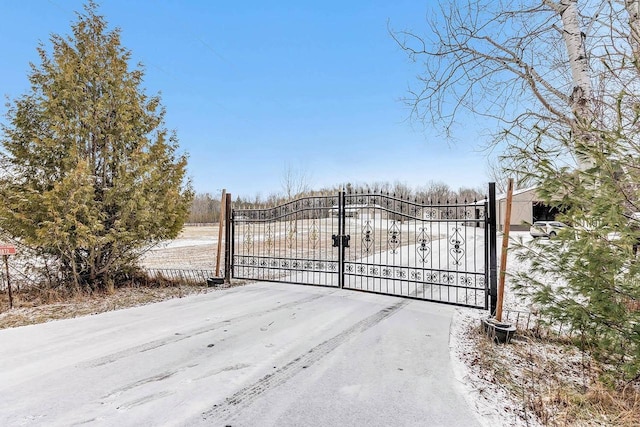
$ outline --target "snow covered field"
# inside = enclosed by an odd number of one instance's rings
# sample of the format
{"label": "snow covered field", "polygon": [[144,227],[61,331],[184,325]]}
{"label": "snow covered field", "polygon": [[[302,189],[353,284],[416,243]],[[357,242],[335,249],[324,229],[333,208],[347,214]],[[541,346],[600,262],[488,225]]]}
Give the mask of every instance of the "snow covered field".
{"label": "snow covered field", "polygon": [[[144,255],[142,259],[142,266],[149,268],[163,268],[186,269],[211,270],[215,269],[216,259],[216,252],[218,240],[218,224],[210,226],[191,226],[187,225],[176,239],[158,244]],[[224,249],[221,256],[224,257]]]}
{"label": "snow covered field", "polygon": [[0,425],[222,425],[245,426],[358,425],[377,426],[478,425],[461,394],[460,385],[456,383],[449,355],[449,329],[454,308],[425,302],[333,289],[268,283],[258,283],[121,311],[0,331],[0,394]]}

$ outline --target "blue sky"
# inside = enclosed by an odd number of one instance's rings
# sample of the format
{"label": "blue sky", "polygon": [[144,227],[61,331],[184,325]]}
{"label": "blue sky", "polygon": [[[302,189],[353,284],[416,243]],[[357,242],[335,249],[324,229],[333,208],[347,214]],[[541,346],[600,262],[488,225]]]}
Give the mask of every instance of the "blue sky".
{"label": "blue sky", "polygon": [[[408,122],[409,110],[402,100],[420,70],[419,64],[412,64],[388,34],[388,27],[425,31],[428,2],[402,0],[338,1],[186,1],[168,0],[148,1],[102,0],[99,11],[112,27],[121,27],[123,45],[132,51],[134,62],[143,62],[146,72],[144,87],[148,94],[161,92],[168,128],[176,130],[183,150],[189,153],[189,173],[197,192],[215,193],[220,189],[246,196],[280,192],[285,169],[305,171],[313,188],[348,182],[397,181],[416,187],[441,180],[455,189],[461,186],[484,187],[486,183],[486,153],[481,152],[481,127],[473,117],[463,118],[452,143],[444,140],[435,129]],[[76,11],[82,11],[82,0],[4,0],[0,2],[0,93],[12,99],[28,91],[29,62],[38,62],[36,47],[40,41],[48,48],[50,33],[69,34]],[[3,121],[6,107],[0,106]]]}

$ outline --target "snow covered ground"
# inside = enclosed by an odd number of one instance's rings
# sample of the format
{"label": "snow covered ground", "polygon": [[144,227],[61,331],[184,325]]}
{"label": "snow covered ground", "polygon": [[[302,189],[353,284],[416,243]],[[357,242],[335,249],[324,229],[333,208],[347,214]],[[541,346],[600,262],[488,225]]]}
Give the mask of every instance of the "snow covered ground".
{"label": "snow covered ground", "polygon": [[150,250],[153,251],[161,251],[168,248],[179,248],[195,246],[213,245],[217,245],[217,238],[211,238],[207,239],[179,239],[160,243]]}
{"label": "snow covered ground", "polygon": [[148,425],[321,426],[336,425],[473,426],[479,424],[463,397],[449,354],[449,330],[454,308],[444,305],[337,289],[267,283],[255,284],[114,312],[0,331],[0,425]]}

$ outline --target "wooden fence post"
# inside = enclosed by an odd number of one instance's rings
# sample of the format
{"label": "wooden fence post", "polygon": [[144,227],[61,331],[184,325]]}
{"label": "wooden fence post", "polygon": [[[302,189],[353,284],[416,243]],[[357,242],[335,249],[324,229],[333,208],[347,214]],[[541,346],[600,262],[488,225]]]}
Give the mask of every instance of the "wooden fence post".
{"label": "wooden fence post", "polygon": [[232,275],[232,246],[233,244],[231,231],[232,227],[231,220],[232,222],[232,207],[231,194],[227,192],[225,202],[225,265],[224,278],[225,284],[230,284]]}
{"label": "wooden fence post", "polygon": [[505,225],[504,225],[501,257],[500,264],[500,271],[497,306],[496,313],[496,320],[501,323],[502,317],[504,294],[505,281],[509,238],[511,213],[513,190],[513,179],[509,178],[508,183],[506,203]]}
{"label": "wooden fence post", "polygon": [[11,286],[9,268],[8,259],[8,255],[3,255],[5,267],[6,269],[6,279],[8,291],[9,303],[9,308],[12,309],[13,307],[13,301],[12,290]]}
{"label": "wooden fence post", "polygon": [[222,192],[220,209],[219,222],[218,240],[217,244],[216,265],[215,276],[218,277],[220,276],[220,265],[223,236],[224,221],[226,218],[226,189],[223,189]]}

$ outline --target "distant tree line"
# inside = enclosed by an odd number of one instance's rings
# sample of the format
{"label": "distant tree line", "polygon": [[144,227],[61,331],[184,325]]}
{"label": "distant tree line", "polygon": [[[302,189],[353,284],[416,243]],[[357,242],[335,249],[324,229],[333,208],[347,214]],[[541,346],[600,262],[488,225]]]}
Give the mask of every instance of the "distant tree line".
{"label": "distant tree line", "polygon": [[220,221],[221,211],[221,202],[220,198],[209,193],[202,194],[196,194],[193,199],[190,210],[187,222],[191,224],[216,223]]}

